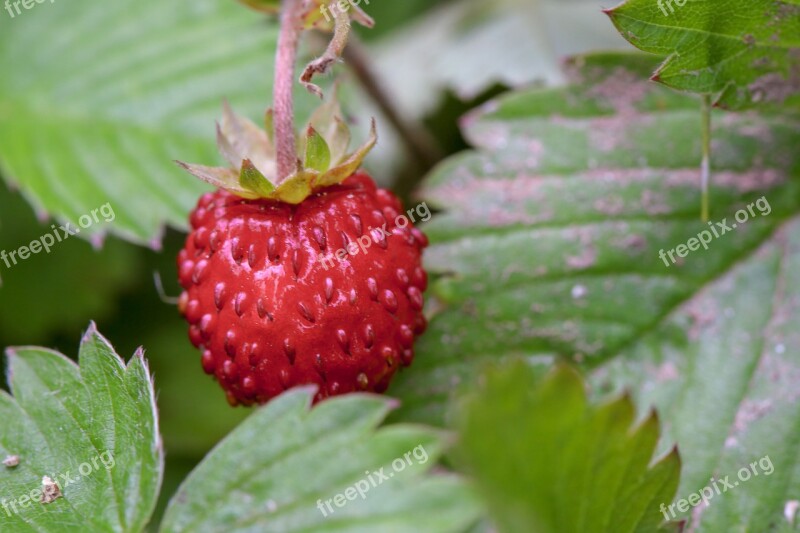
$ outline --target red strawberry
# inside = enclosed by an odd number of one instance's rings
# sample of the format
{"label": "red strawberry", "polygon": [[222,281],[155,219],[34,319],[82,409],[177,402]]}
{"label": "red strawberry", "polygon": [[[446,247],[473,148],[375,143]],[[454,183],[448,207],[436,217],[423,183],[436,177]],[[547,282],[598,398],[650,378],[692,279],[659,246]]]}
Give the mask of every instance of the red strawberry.
{"label": "red strawberry", "polygon": [[[190,339],[202,352],[202,367],[219,381],[232,405],[262,403],[296,385],[319,384],[318,400],[328,396],[357,391],[384,392],[397,369],[412,363],[414,338],[425,330],[426,322],[422,310],[427,278],[421,264],[422,251],[428,239],[411,224],[393,193],[377,188],[369,175],[358,173],[347,177],[342,183],[322,188],[308,186],[313,192],[297,204],[263,197],[247,199],[230,192],[235,186],[203,196],[191,216],[192,231],[178,259],[180,281],[185,290],[180,299],[180,310],[190,324]],[[335,254],[350,245],[351,254],[340,261]],[[235,129],[238,118],[228,114],[227,130]],[[210,168],[186,166],[195,173],[210,174]],[[253,165],[244,157],[241,175]],[[263,190],[264,183],[247,191]],[[332,171],[343,173],[341,164]]]}

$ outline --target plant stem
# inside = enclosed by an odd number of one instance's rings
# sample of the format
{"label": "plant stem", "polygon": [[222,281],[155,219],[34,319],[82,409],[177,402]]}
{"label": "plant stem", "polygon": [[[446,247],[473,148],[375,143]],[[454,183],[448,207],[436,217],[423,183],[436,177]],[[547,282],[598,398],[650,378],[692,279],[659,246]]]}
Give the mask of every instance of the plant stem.
{"label": "plant stem", "polygon": [[277,183],[279,184],[296,171],[297,165],[296,141],[294,123],[293,89],[299,40],[302,29],[302,0],[283,0],[280,32],[276,57],[273,96],[275,135],[277,158]]}
{"label": "plant stem", "polygon": [[709,218],[709,186],[711,170],[711,165],[710,161],[711,155],[711,99],[710,95],[704,95],[702,107],[702,157],[701,180],[701,193],[702,197],[701,218],[703,222],[708,222]]}
{"label": "plant stem", "polygon": [[327,73],[333,65],[342,55],[347,45],[351,30],[350,18],[348,14],[335,11],[334,16],[335,22],[334,35],[328,46],[322,56],[308,64],[301,75],[300,80],[307,90],[322,100],[324,97],[322,90],[311,82],[315,75]]}

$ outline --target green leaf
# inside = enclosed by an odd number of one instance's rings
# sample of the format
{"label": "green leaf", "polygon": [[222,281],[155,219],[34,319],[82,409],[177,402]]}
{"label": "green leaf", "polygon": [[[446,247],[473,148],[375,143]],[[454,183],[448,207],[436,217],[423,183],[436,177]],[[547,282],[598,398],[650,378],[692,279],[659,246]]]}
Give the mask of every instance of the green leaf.
{"label": "green leaf", "polygon": [[[396,418],[442,425],[445,405],[455,388],[473,386],[481,362],[520,355],[545,363],[558,354],[595,366],[617,354],[660,325],[667,315],[773,238],[774,231],[800,212],[800,155],[796,150],[800,137],[798,123],[788,118],[715,112],[711,220],[732,222],[737,211],[751,205],[755,216],[677,263],[667,265],[658,257],[710,228],[698,218],[701,148],[699,100],[646,81],[640,74],[652,70],[655,60],[640,55],[620,56],[577,57],[568,64],[572,85],[556,89],[534,89],[508,95],[463,120],[465,134],[478,149],[455,156],[433,171],[421,191],[429,206],[443,210],[424,228],[432,243],[424,258],[434,279],[429,290],[435,312],[427,332],[417,343],[413,369],[398,376],[389,392],[403,401]],[[753,205],[763,196],[772,211],[766,216]]]}
{"label": "green leaf", "polygon": [[[171,502],[162,525],[162,531],[312,532],[345,531],[441,532],[462,530],[478,519],[480,507],[463,481],[454,475],[427,473],[441,455],[445,436],[433,430],[416,426],[394,426],[375,429],[391,408],[391,400],[376,396],[355,394],[326,401],[309,410],[314,389],[304,388],[287,392],[257,411],[216,447],[187,479]],[[326,509],[326,501],[334,499],[346,503],[340,507],[332,501]],[[360,486],[364,497],[347,488]],[[348,497],[336,498],[341,493]]]}
{"label": "green leaf", "polygon": [[[0,143],[0,171],[12,183],[18,185],[37,211],[76,223],[80,216],[109,201],[118,215],[113,225],[95,226],[82,237],[110,232],[136,242],[153,245],[160,241],[163,225],[185,228],[187,215],[208,186],[185,174],[171,162],[177,159],[212,166],[220,161],[214,146],[214,121],[222,115],[222,102],[226,97],[234,107],[250,117],[261,117],[268,103],[270,72],[277,34],[276,24],[230,0],[195,0],[172,5],[156,0],[140,0],[133,15],[126,2],[100,9],[90,0],[37,4],[16,17],[0,16]],[[298,92],[298,117],[307,116],[314,97]]]}
{"label": "green leaf", "polygon": [[[800,453],[800,330],[800,221],[796,216],[758,249],[673,312],[656,329],[644,335],[614,361],[595,370],[592,381],[605,390],[634,390],[637,402],[644,408],[656,404],[668,428],[660,448],[664,449],[679,441],[685,467],[676,502],[715,484],[711,481],[729,477],[730,489],[718,481],[719,493],[714,495],[707,508],[699,507],[676,515],[690,520],[691,531],[714,533],[721,531],[768,531],[789,525],[785,516],[793,501],[800,500],[800,477],[797,470]],[[751,470],[749,474],[740,473],[742,468]]]}
{"label": "green leaf", "polygon": [[694,0],[690,2],[674,0],[628,0],[607,12],[622,35],[638,48],[667,58],[652,78],[675,89],[714,95],[716,105],[733,109],[747,108],[760,104],[783,104],[800,106],[800,0]]}
{"label": "green leaf", "polygon": [[309,126],[307,130],[305,150],[305,167],[316,171],[322,173],[326,172],[330,168],[331,160],[331,151],[326,141],[313,127]]}
{"label": "green leaf", "polygon": [[[3,421],[0,437],[0,456],[19,456],[19,465],[13,468],[0,467],[0,525],[2,531],[100,531],[139,532],[145,527],[154,508],[161,481],[163,458],[152,381],[142,352],[138,351],[126,366],[92,324],[81,343],[78,366],[61,354],[39,348],[8,349],[8,380],[13,396],[0,390],[0,417]],[[44,475],[59,483],[62,496],[47,504],[40,503],[38,495],[32,503],[24,498],[43,486]]]}
{"label": "green leaf", "polygon": [[489,372],[478,391],[470,395],[461,409],[461,437],[457,455],[476,479],[477,486],[487,502],[501,532],[564,533],[593,531],[599,533],[653,532],[664,520],[658,506],[671,502],[680,478],[680,457],[675,449],[649,466],[659,437],[659,424],[654,412],[638,425],[634,423],[634,406],[628,396],[600,405],[589,405],[583,381],[574,370],[560,365],[542,378],[522,361]]}

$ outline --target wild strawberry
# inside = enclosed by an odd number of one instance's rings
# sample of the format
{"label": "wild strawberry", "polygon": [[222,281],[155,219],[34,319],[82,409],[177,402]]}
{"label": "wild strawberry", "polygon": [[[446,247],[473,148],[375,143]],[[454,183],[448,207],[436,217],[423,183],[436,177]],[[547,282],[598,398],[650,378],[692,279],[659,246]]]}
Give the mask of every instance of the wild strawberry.
{"label": "wild strawberry", "polygon": [[325,140],[311,127],[305,144],[306,162],[296,175],[277,188],[263,176],[274,168],[272,142],[261,130],[227,110],[218,135],[222,152],[239,171],[181,164],[193,173],[221,188],[202,197],[190,218],[192,230],[178,259],[180,283],[185,288],[178,307],[190,325],[190,341],[202,351],[202,367],[219,381],[232,405],[263,403],[287,389],[300,384],[318,384],[317,399],[355,391],[384,392],[397,368],[411,364],[414,338],[425,330],[422,295],[428,281],[420,259],[428,239],[408,221],[395,195],[376,187],[369,175],[354,172],[375,141],[374,128],[371,140],[355,154],[346,155],[342,121],[328,108],[330,140]]}

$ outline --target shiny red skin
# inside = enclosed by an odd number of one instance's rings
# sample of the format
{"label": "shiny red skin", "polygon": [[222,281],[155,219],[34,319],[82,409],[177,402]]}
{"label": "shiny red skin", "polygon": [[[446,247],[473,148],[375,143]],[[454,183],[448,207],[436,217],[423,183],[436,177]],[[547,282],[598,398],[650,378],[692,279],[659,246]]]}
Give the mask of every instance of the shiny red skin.
{"label": "shiny red skin", "polygon": [[[389,191],[377,188],[371,178],[362,172],[307,199],[298,206],[266,200],[245,200],[223,190],[202,196],[190,219],[193,228],[178,259],[179,277],[184,290],[178,307],[190,325],[189,338],[202,352],[202,365],[206,373],[214,375],[226,392],[230,405],[264,403],[289,388],[303,384],[318,384],[317,399],[355,391],[384,392],[397,369],[413,362],[413,341],[427,326],[422,310],[427,277],[420,260],[428,239],[410,223],[406,228],[395,224],[403,213],[399,200]],[[334,254],[324,265],[320,255],[328,257],[384,223],[390,236],[371,235],[371,247],[339,261]]]}

